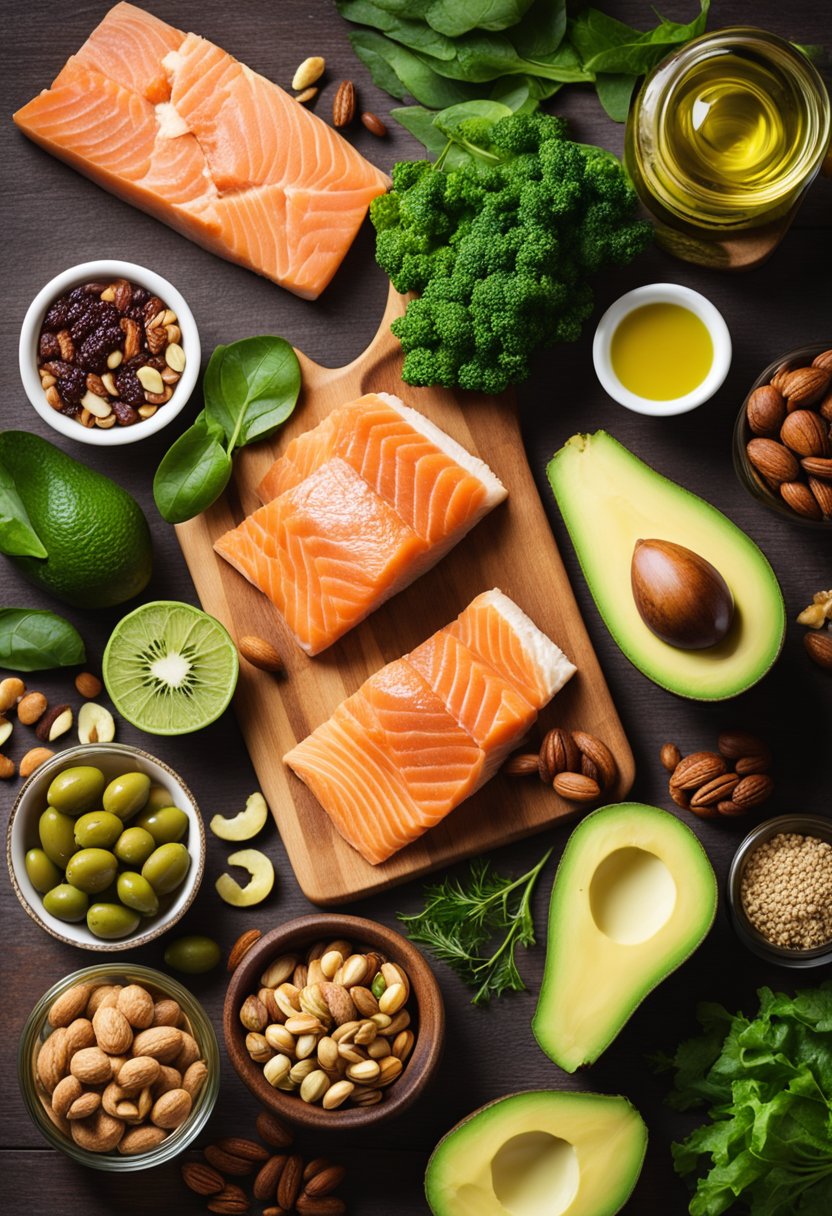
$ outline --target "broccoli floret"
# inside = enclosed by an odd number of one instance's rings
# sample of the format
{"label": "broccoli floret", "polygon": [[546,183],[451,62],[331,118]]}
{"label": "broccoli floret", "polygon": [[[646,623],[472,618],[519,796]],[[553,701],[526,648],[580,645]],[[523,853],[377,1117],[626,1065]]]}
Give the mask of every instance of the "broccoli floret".
{"label": "broccoli floret", "polygon": [[442,172],[427,162],[402,162],[393,168],[393,192],[374,201],[370,215],[377,232],[376,257],[398,290],[422,293],[391,326],[405,353],[402,376],[408,384],[456,387],[496,394],[529,376],[531,355],[541,346],[577,338],[594,305],[588,276],[607,265],[624,265],[645,248],[653,229],[634,218],[636,196],[619,162],[608,152],[568,141],[564,120],[537,113],[509,116],[492,125],[475,118],[462,125],[462,134],[503,158],[490,167],[479,161]]}

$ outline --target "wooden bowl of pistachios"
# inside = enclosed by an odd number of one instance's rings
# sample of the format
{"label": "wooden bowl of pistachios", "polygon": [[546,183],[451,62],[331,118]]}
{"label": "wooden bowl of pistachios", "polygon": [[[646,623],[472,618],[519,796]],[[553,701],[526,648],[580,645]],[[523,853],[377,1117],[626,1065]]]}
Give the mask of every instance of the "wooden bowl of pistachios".
{"label": "wooden bowl of pistachios", "polygon": [[414,1103],[428,1085],[441,1059],[446,1019],[441,994],[431,968],[419,950],[394,930],[369,919],[334,914],[315,914],[294,920],[262,936],[243,956],[231,975],[224,1006],[223,1027],[227,1050],[235,1070],[261,1104],[286,1120],[320,1130],[363,1128],[395,1116]]}

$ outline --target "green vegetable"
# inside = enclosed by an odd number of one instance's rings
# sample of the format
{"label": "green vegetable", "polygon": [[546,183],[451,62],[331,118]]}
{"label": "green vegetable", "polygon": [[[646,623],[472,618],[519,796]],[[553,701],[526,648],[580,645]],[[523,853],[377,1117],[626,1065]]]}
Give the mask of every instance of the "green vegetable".
{"label": "green vegetable", "polygon": [[153,490],[157,508],[169,523],[183,522],[207,509],[222,493],[231,475],[233,450],[267,437],[280,427],[292,413],[300,391],[300,366],[291,345],[280,337],[262,336],[242,340],[214,350],[205,373],[203,385],[204,407],[190,428],[181,435],[164,456],[154,477]]}
{"label": "green vegetable", "polygon": [[0,608],[0,667],[26,672],[80,664],[85,661],[85,647],[79,632],[65,619],[49,611],[20,608]]}
{"label": "green vegetable", "polygon": [[411,97],[432,110],[480,98],[487,92],[494,100],[503,100],[514,79],[525,80],[533,106],[565,83],[594,83],[603,106],[615,121],[624,121],[636,79],[654,67],[669,50],[703,33],[710,0],[700,0],[700,13],[686,25],[662,19],[649,31],[640,31],[589,7],[568,18],[565,0],[411,0],[336,0],[341,15],[361,28],[350,35],[351,44],[378,86],[400,101]]}
{"label": "green vegetable", "polygon": [[0,461],[0,551],[11,556],[30,556],[43,559],[49,555],[32,525],[9,470]]}
{"label": "green vegetable", "polygon": [[658,1067],[676,1071],[669,1103],[682,1111],[707,1104],[710,1120],[673,1148],[675,1169],[684,1177],[698,1171],[696,1190],[689,1207],[690,1216],[718,1216],[738,1204],[751,1216],[824,1216],[832,1210],[832,980],[817,988],[799,991],[792,997],[763,988],[758,991],[760,1007],[755,1019],[730,1014],[718,1004],[702,1004],[697,1013],[704,1035],[681,1044],[672,1058],[657,1057]]}
{"label": "green vegetable", "polygon": [[[495,102],[478,102],[447,110],[433,120],[448,140],[437,162],[401,162],[393,168],[393,191],[372,201],[371,218],[377,232],[376,257],[398,291],[421,293],[391,327],[404,349],[403,380],[418,387],[433,384],[496,393],[527,378],[532,354],[541,346],[577,339],[594,303],[588,276],[605,266],[627,264],[648,244],[650,225],[634,219],[636,196],[616,158],[601,149],[572,143],[565,136],[565,121],[539,113],[512,114]],[[457,167],[441,172],[454,156]],[[507,115],[493,122],[499,109]]]}
{"label": "green vegetable", "polygon": [[[481,1005],[507,991],[522,991],[526,987],[517,969],[515,954],[517,945],[530,946],[535,943],[531,898],[537,878],[551,855],[550,848],[532,870],[516,879],[495,873],[487,860],[478,859],[471,863],[467,886],[451,878],[425,888],[426,906],[419,914],[399,915],[411,940],[427,947],[440,959],[448,964],[465,983],[476,990],[471,1003]],[[483,950],[496,937],[500,942],[490,955]]]}

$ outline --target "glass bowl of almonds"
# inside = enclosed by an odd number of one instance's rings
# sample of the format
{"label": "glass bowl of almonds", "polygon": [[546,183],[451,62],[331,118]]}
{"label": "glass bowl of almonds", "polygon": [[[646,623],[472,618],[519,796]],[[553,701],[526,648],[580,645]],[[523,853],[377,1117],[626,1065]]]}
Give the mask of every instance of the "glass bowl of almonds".
{"label": "glass bowl of almonds", "polygon": [[218,1044],[209,1017],[191,993],[169,976],[140,965],[113,962],[73,972],[51,987],[34,1006],[21,1035],[18,1060],[20,1088],[29,1114],[47,1142],[81,1164],[104,1171],[125,1172],[148,1169],[176,1156],[198,1136],[213,1110],[219,1090],[220,1068]]}
{"label": "glass bowl of almonds", "polygon": [[200,370],[200,342],[194,316],[180,292],[160,274],[130,262],[101,259],[73,266],[49,281],[33,299],[22,324],[19,347],[20,373],[28,398],[41,418],[58,433],[83,443],[103,446],[128,444],[157,433],[178,415],[193,392]]}
{"label": "glass bowl of almonds", "polygon": [[223,1023],[226,1046],[234,1069],[259,1101],[278,1116],[317,1130],[354,1129],[386,1120],[410,1106],[425,1090],[438,1065],[443,1045],[445,1018],[441,995],[432,970],[420,952],[397,932],[365,918],[320,914],[299,918],[263,936],[245,953],[232,974],[225,1001]]}
{"label": "glass bowl of almonds", "polygon": [[784,519],[814,529],[828,529],[832,524],[832,341],[804,346],[773,361],[755,380],[741,406],[734,429],[733,455],[736,473],[744,488],[759,502]]}

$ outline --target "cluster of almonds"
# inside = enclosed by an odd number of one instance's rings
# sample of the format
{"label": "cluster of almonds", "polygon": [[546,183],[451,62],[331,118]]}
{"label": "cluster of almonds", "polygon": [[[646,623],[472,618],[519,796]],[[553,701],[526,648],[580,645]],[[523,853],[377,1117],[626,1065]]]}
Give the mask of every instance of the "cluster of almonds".
{"label": "cluster of almonds", "polygon": [[299,1153],[291,1151],[294,1139],[292,1130],[270,1113],[263,1110],[256,1119],[257,1133],[268,1148],[250,1139],[228,1137],[203,1149],[205,1162],[188,1162],[181,1167],[182,1180],[195,1193],[208,1198],[207,1210],[226,1216],[247,1213],[251,1205],[247,1194],[238,1183],[228,1181],[229,1177],[240,1179],[257,1171],[252,1188],[254,1199],[267,1204],[262,1216],[289,1216],[292,1212],[304,1216],[342,1216],[346,1209],[343,1200],[334,1193],[347,1174],[343,1167],[321,1156],[305,1162]]}
{"label": "cluster of almonds", "polygon": [[373,949],[357,953],[349,941],[339,940],[315,943],[302,959],[296,954],[281,955],[263,972],[259,993],[246,996],[238,1016],[247,1033],[245,1043],[250,1058],[261,1065],[269,1085],[333,1112],[348,1102],[361,1107],[381,1102],[384,1089],[399,1078],[416,1041],[406,1005],[410,997],[410,982],[404,969]]}
{"label": "cluster of almonds", "polygon": [[83,1149],[92,1152],[137,1155],[154,1149],[188,1118],[192,1105],[208,1076],[208,1067],[179,1003],[167,997],[156,998],[142,985],[77,983],[65,991],[51,1006],[46,1019],[52,1031],[40,1046],[35,1063],[37,1086],[46,1112],[57,1127]]}
{"label": "cluster of almonds", "polygon": [[[315,56],[305,59],[296,69],[292,82],[292,88],[296,90],[295,100],[302,104],[308,104],[319,94],[319,83],[325,72],[326,62],[323,57]],[[355,117],[357,105],[356,90],[353,82],[348,80],[340,82],[334,98],[332,110],[334,126],[340,129],[350,125]],[[387,128],[378,116],[367,110],[361,113],[361,122],[370,133],[381,138],[387,134]]]}
{"label": "cluster of almonds", "polygon": [[[74,709],[67,703],[49,707],[45,694],[35,690],[28,691],[24,682],[18,677],[8,677],[0,681],[0,748],[7,743],[13,733],[13,724],[9,716],[14,710],[21,725],[33,727],[37,738],[44,744],[55,742],[69,731],[75,722]],[[115,736],[115,722],[109,710],[93,700],[103,691],[101,681],[91,672],[82,672],[74,679],[77,693],[87,699],[78,712],[78,737],[81,744],[111,742]],[[38,746],[29,750],[22,758],[19,765],[19,776],[26,778],[55,753],[47,746]],[[0,779],[12,779],[16,774],[16,767],[11,758],[0,753]]]}
{"label": "cluster of almonds", "polygon": [[797,620],[799,624],[807,626],[810,632],[804,635],[804,646],[810,658],[817,665],[827,671],[832,671],[832,589],[815,593],[811,604],[799,614]]}
{"label": "cluster of almonds", "polygon": [[510,776],[538,775],[541,781],[566,800],[578,803],[592,803],[615,785],[618,777],[618,766],[612,753],[605,743],[584,731],[568,731],[556,727],[545,734],[537,753],[515,753],[503,767],[502,772]]}
{"label": "cluster of almonds", "polygon": [[746,444],[746,453],[758,476],[758,482],[800,516],[818,521],[832,518],[832,371],[832,349],[819,354],[808,367],[782,366],[768,384],[760,386],[750,394],[746,406],[747,423],[755,437]]}
{"label": "cluster of almonds", "polygon": [[718,752],[700,751],[684,757],[674,743],[664,743],[660,754],[661,764],[670,772],[669,789],[670,797],[679,806],[704,818],[735,817],[744,815],[767,800],[773,792],[774,784],[768,772],[771,766],[771,756],[767,745],[757,737],[745,731],[723,731],[718,738]]}

